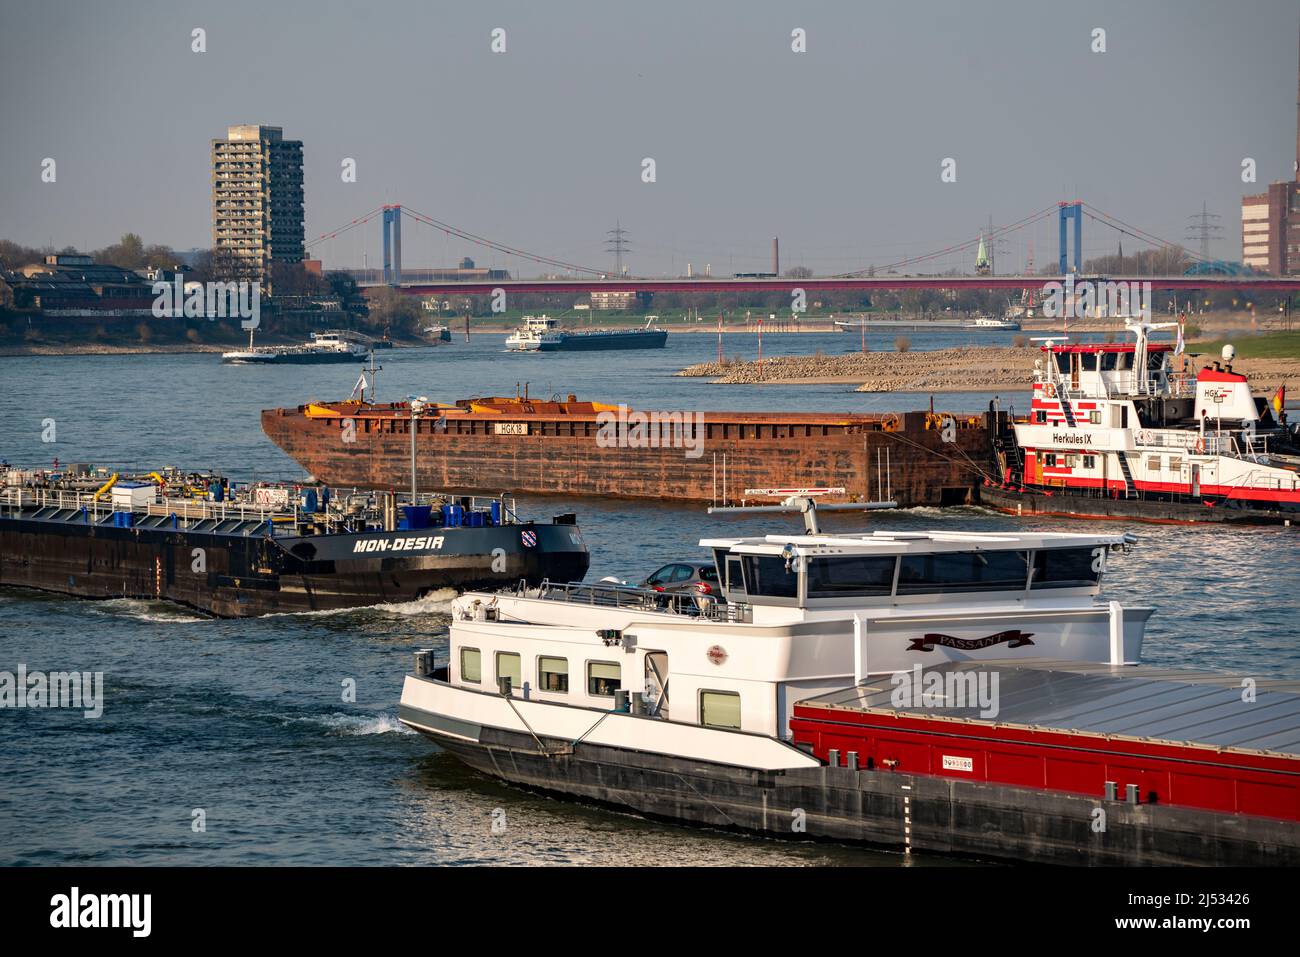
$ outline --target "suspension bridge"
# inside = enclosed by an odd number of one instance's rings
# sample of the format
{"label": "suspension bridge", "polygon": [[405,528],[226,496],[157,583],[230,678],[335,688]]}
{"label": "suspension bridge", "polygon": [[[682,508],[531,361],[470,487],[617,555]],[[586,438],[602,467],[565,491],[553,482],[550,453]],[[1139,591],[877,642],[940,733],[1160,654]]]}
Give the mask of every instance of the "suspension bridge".
{"label": "suspension bridge", "polygon": [[[1133,274],[1088,277],[1113,282],[1150,282],[1153,290],[1226,290],[1286,294],[1300,290],[1300,277],[1274,277],[1236,268],[1155,235],[1080,200],[1054,203],[1029,215],[956,244],[855,271],[823,276],[738,275],[731,277],[662,277],[615,275],[610,271],[519,248],[469,231],[399,204],[385,204],[304,244],[313,255],[329,249],[332,242],[377,220],[382,226],[382,272],[380,281],[369,280],[369,269],[361,277],[362,290],[389,287],[414,296],[510,294],[581,294],[593,291],[651,293],[790,292],[797,288],[809,293],[825,290],[988,289],[1011,290],[1039,289],[1048,282],[1072,275],[1083,279],[1083,220],[1115,233],[1120,244],[1125,236],[1151,249],[1170,251],[1190,265],[1183,273],[1167,275]],[[521,263],[536,265],[545,275],[539,278],[491,277],[416,279],[403,276],[401,224],[406,221]],[[944,262],[968,254],[986,241],[991,247],[1024,230],[1048,224],[1057,219],[1058,257],[1056,273],[995,275],[990,273],[961,274],[940,268]]]}

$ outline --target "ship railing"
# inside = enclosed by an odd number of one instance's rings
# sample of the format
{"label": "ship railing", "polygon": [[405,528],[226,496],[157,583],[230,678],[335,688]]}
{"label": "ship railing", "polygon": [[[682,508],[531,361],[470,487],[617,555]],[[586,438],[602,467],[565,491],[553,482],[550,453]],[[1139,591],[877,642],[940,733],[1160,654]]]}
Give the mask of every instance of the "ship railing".
{"label": "ship railing", "polygon": [[622,608],[673,614],[713,621],[744,622],[752,619],[752,608],[742,603],[729,603],[691,592],[675,593],[612,583],[552,583],[545,580],[536,590],[528,589],[522,581],[516,589],[517,595],[570,603],[612,608]]}
{"label": "ship railing", "polygon": [[1234,483],[1232,487],[1255,490],[1294,491],[1300,487],[1300,479],[1293,475],[1283,476],[1271,471],[1267,471],[1260,469],[1253,469],[1240,482]]}

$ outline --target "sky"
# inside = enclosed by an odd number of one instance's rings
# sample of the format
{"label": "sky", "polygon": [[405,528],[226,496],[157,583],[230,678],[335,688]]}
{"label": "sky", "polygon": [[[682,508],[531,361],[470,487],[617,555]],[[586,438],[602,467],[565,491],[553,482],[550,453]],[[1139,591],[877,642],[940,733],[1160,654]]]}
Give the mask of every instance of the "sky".
{"label": "sky", "polygon": [[[1169,241],[1182,241],[1204,202],[1223,228],[1212,254],[1240,258],[1240,198],[1294,171],[1299,7],[1293,0],[1128,0],[1124,2],[851,2],[531,0],[514,3],[97,0],[0,1],[0,237],[31,245],[103,247],[127,231],[181,249],[211,245],[210,140],[240,122],[273,125],[304,143],[307,238],[324,235],[385,203],[397,203],[497,242],[586,266],[613,269],[605,233],[620,221],[632,246],[625,260],[634,275],[766,270],[773,236],[781,237],[782,264],[831,273],[884,264],[967,241],[989,222],[1004,225],[1074,198]],[[407,219],[403,231],[404,267],[453,265],[463,256],[525,276],[540,274],[533,263],[451,238]],[[311,248],[330,267],[379,263],[379,218]],[[1000,273],[1023,265],[1032,245],[1037,267],[1056,258],[1055,218],[1009,234],[998,253]],[[1119,233],[1085,221],[1085,256],[1114,253]],[[969,251],[932,262],[935,268],[971,268]],[[1256,160],[1257,184],[1241,182],[1245,158]],[[206,31],[206,52],[192,52],[193,29]],[[356,182],[342,181],[343,160],[356,160]],[[44,159],[55,159],[55,183],[41,181]],[[956,181],[941,181],[942,162],[955,159]],[[794,30],[804,30],[806,53],[792,50]],[[1105,52],[1093,52],[1096,28],[1105,30]],[[644,159],[654,159],[654,182],[643,182]],[[504,30],[505,52],[491,49],[496,29]],[[1143,245],[1125,236],[1126,254]]]}

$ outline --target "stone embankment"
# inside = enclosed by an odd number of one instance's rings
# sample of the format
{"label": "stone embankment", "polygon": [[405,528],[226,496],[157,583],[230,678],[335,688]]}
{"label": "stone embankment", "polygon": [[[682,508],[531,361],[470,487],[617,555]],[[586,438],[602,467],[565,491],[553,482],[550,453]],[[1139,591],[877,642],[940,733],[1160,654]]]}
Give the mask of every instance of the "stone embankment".
{"label": "stone embankment", "polygon": [[[685,368],[676,375],[709,378],[719,384],[813,384],[858,383],[857,392],[893,392],[1028,391],[1035,361],[1042,356],[1038,348],[1032,347],[968,347],[919,352],[878,352],[801,356],[782,356],[765,359],[761,365],[755,361],[705,362]],[[1300,389],[1300,359],[1240,359],[1234,367],[1249,376],[1254,391],[1274,390],[1282,382]]]}
{"label": "stone embankment", "polygon": [[1029,380],[1039,350],[1024,348],[966,348],[916,352],[878,352],[804,356],[784,356],[764,360],[761,367],[755,362],[702,363],[683,370],[678,375],[712,378],[715,382],[734,384],[780,383],[787,384],[860,383],[858,391],[870,392],[983,391],[1022,385]]}

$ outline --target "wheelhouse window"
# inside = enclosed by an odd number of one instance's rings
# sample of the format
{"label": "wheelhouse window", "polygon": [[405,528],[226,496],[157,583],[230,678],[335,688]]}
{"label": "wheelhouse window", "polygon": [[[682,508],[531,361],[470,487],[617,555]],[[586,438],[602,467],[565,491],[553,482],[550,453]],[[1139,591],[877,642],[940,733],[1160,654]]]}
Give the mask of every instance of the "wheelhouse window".
{"label": "wheelhouse window", "polygon": [[593,696],[612,697],[616,691],[621,688],[621,667],[618,663],[594,661],[587,664],[587,693]]}
{"label": "wheelhouse window", "polygon": [[1039,549],[1034,554],[1031,584],[1032,589],[1084,587],[1094,586],[1099,582],[1104,564],[1105,546],[1090,548]]}
{"label": "wheelhouse window", "polygon": [[482,679],[481,668],[481,653],[479,649],[469,648],[461,648],[460,653],[460,677],[462,682],[480,684]]}
{"label": "wheelhouse window", "polygon": [[787,561],[779,556],[757,556],[747,555],[742,557],[746,593],[751,596],[759,596],[785,598],[798,598],[798,577],[796,565],[792,562],[787,570]]}
{"label": "wheelhouse window", "polygon": [[512,688],[520,687],[522,683],[521,659],[518,653],[497,652],[495,659],[497,679],[510,678]]}
{"label": "wheelhouse window", "polygon": [[700,691],[700,722],[702,726],[735,729],[741,729],[740,695],[736,692]]}
{"label": "wheelhouse window", "polygon": [[728,555],[724,566],[726,574],[726,586],[728,591],[738,596],[745,596],[746,594],[741,560],[739,556]]}
{"label": "wheelhouse window", "polygon": [[538,681],[540,690],[557,693],[567,693],[569,689],[568,663],[567,659],[556,657],[540,656],[538,660]]}
{"label": "wheelhouse window", "polygon": [[897,592],[901,595],[967,591],[1021,590],[1025,588],[1029,569],[1027,551],[979,551],[907,555],[901,556]]}
{"label": "wheelhouse window", "polygon": [[838,557],[810,558],[808,564],[807,598],[813,598],[874,595],[889,595],[892,590],[896,560],[894,556],[848,556]]}

